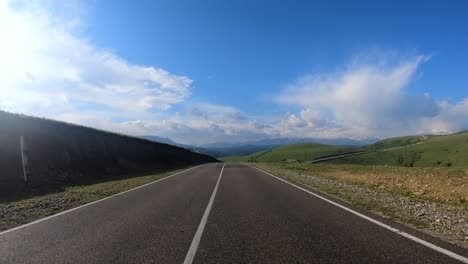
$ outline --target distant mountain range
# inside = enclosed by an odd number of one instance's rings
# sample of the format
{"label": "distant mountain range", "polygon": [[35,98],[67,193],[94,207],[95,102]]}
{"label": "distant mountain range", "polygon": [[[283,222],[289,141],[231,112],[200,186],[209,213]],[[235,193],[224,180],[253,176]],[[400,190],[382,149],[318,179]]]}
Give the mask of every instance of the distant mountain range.
{"label": "distant mountain range", "polygon": [[168,138],[161,137],[157,136],[140,136],[143,138],[154,141],[162,143],[166,143],[167,144],[179,146],[180,144],[177,143]]}
{"label": "distant mountain range", "polygon": [[256,141],[238,142],[221,142],[206,144],[195,146],[177,143],[168,138],[153,136],[140,136],[150,140],[182,147],[217,157],[236,156],[242,156],[251,154],[256,152],[275,148],[286,145],[302,143],[315,143],[331,145],[356,147],[371,144],[377,142],[380,138],[368,138],[357,140],[345,138],[328,139],[310,138],[283,138],[265,139]]}
{"label": "distant mountain range", "polygon": [[344,146],[361,146],[374,143],[380,140],[379,138],[366,138],[361,140],[357,140],[346,138],[325,139],[315,138],[276,138],[272,139],[266,139],[255,141],[251,141],[238,143],[226,142],[220,142],[201,145],[198,147],[207,148],[211,148],[230,147],[246,145],[264,146],[275,145],[285,145],[303,143],[315,143],[331,145]]}

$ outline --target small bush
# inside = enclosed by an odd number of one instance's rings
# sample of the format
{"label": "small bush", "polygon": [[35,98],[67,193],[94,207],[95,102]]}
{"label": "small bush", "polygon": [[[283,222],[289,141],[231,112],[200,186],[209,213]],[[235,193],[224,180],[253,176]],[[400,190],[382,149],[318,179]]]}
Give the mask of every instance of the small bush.
{"label": "small bush", "polygon": [[419,153],[415,152],[406,152],[408,153],[403,153],[403,154],[398,156],[397,160],[400,165],[406,167],[413,167],[415,162],[419,160],[421,157],[421,155]]}

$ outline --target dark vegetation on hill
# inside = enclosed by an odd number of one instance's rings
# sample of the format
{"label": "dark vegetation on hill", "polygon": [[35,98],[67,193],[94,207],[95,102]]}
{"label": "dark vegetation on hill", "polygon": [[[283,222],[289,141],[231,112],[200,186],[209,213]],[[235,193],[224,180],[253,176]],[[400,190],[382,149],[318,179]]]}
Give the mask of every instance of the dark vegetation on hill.
{"label": "dark vegetation on hill", "polygon": [[[71,124],[9,113],[0,111],[0,193],[15,192],[19,188],[49,189],[72,184],[89,183],[119,177],[123,175],[141,175],[145,173],[161,172],[203,163],[217,161],[213,157],[188,150],[175,146],[155,142],[139,138],[122,135]],[[27,159],[27,187],[25,187],[21,160],[20,141],[21,135],[24,140]]]}

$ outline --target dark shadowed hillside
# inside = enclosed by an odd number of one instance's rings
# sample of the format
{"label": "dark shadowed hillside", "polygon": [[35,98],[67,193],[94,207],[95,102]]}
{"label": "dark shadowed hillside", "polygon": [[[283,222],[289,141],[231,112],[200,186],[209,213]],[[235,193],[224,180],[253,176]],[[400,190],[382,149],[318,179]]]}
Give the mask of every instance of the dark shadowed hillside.
{"label": "dark shadowed hillside", "polygon": [[126,136],[71,124],[9,113],[0,111],[0,183],[3,187],[10,186],[24,185],[21,160],[20,137],[23,137],[27,162],[26,168],[28,185],[35,186],[58,185],[68,183],[73,183],[120,175],[143,173],[157,171],[163,171],[203,163],[216,161],[214,158],[179,147],[138,138]]}

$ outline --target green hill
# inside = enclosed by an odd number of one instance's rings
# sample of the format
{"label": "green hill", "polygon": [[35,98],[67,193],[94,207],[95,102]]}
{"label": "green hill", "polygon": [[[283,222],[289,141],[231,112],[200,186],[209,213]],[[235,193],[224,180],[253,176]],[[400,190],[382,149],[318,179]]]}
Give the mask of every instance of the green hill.
{"label": "green hill", "polygon": [[[358,155],[351,156],[337,160],[329,161],[329,163],[351,164],[374,165],[388,165],[414,167],[468,167],[468,131],[444,136],[435,136],[435,135],[420,137],[406,137],[384,140],[372,145],[367,146],[366,149],[375,150],[370,152]],[[398,141],[402,147],[398,147]]]}
{"label": "green hill", "polygon": [[250,155],[244,156],[225,157],[221,159],[225,161],[238,162],[270,162],[290,160],[304,161],[308,161],[316,159],[321,157],[345,153],[352,152],[357,150],[357,148],[345,147],[336,146],[312,143],[304,143],[300,144],[295,144],[284,146],[270,150],[262,151]]}
{"label": "green hill", "polygon": [[387,149],[405,146],[411,145],[424,142],[429,137],[427,136],[406,136],[402,137],[398,137],[385,139],[369,145],[363,148],[363,149],[372,150],[378,150]]}
{"label": "green hill", "polygon": [[221,160],[235,162],[258,162],[299,161],[310,161],[315,159],[347,153],[364,151],[365,152],[325,162],[333,164],[383,165],[413,167],[468,167],[468,131],[463,131],[458,133],[442,136],[435,135],[417,136],[409,136],[385,139],[373,144],[364,147],[358,148],[343,147],[310,143],[289,145],[265,151],[258,152],[247,156],[226,157]]}

